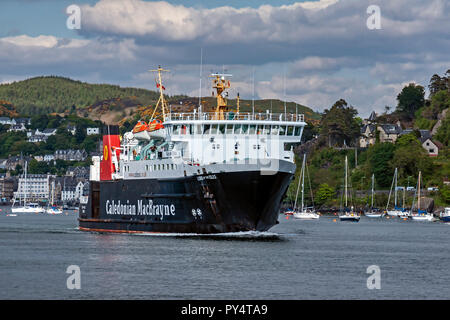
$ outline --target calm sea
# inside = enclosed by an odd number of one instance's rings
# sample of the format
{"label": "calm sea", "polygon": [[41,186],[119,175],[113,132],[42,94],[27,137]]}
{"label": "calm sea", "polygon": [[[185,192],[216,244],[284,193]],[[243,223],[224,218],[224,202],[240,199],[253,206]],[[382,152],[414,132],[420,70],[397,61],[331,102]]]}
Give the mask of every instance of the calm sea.
{"label": "calm sea", "polygon": [[[202,236],[108,235],[77,231],[77,214],[55,216],[28,214],[15,217],[6,216],[7,208],[0,206],[0,299],[450,299],[450,249],[450,226],[439,222],[425,223],[397,220],[372,220],[362,217],[359,223],[339,222],[330,217],[321,217],[319,221],[298,221],[280,216],[280,223],[267,233],[249,233],[226,236]],[[69,265],[79,265],[81,273],[81,290],[68,290],[66,283],[68,276],[66,270]],[[380,268],[381,289],[368,290],[367,285],[367,267],[375,264]]]}

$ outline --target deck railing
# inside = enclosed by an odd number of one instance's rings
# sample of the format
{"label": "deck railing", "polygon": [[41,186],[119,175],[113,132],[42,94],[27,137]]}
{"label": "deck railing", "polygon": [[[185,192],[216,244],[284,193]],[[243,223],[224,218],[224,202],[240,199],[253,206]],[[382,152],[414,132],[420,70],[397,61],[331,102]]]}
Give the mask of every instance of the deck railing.
{"label": "deck railing", "polygon": [[240,113],[228,112],[224,113],[220,116],[215,112],[192,112],[190,113],[170,113],[166,115],[165,121],[179,121],[202,120],[239,120],[262,121],[268,121],[291,122],[304,122],[304,114],[278,113]]}

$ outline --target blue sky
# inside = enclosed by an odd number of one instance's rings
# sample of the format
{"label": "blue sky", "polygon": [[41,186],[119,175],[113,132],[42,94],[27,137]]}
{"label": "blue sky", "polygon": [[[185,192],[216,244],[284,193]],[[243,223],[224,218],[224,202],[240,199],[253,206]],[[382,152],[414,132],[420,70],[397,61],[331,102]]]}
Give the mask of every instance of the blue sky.
{"label": "blue sky", "polygon": [[[253,90],[251,84],[255,69],[256,98],[282,98],[310,106],[315,110],[323,111],[341,98],[357,108],[361,116],[367,116],[372,110],[382,112],[385,105],[396,106],[396,96],[403,86],[411,82],[417,82],[426,86],[433,73],[443,74],[450,66],[450,2],[445,0],[378,0],[377,4],[381,10],[381,30],[368,30],[366,23],[369,16],[366,11],[373,1],[365,0],[322,0],[310,1],[280,0],[266,1],[244,0],[217,1],[172,0],[165,2],[157,2],[140,0],[1,0],[0,8],[0,84],[35,76],[54,74],[89,82],[108,83],[154,89],[152,76],[146,70],[159,64],[165,65],[172,71],[165,80],[169,93],[198,95],[200,48],[204,54],[203,92],[209,92],[208,72],[225,69],[232,74],[234,87],[230,94],[240,93],[241,97],[251,98]],[[82,27],[80,31],[66,29],[66,7],[71,4],[80,5],[82,14]],[[284,93],[283,79],[286,79],[286,97]]]}

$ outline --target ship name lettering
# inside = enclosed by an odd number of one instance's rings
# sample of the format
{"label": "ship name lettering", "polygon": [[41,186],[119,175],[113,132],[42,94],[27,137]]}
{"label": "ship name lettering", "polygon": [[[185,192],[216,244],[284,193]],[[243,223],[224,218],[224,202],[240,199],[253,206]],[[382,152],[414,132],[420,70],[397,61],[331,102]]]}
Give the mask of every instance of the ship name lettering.
{"label": "ship name lettering", "polygon": [[106,213],[110,215],[136,215],[136,206],[129,203],[129,200],[126,201],[126,203],[122,203],[119,199],[117,203],[113,200],[111,201],[107,200],[106,203]]}
{"label": "ship name lettering", "polygon": [[140,215],[158,215],[162,217],[167,216],[171,216],[169,215],[175,216],[175,213],[176,209],[174,204],[168,205],[161,205],[163,204],[155,205],[153,204],[153,200],[148,200],[148,203],[144,203],[143,200],[138,200],[138,209],[137,214]]}

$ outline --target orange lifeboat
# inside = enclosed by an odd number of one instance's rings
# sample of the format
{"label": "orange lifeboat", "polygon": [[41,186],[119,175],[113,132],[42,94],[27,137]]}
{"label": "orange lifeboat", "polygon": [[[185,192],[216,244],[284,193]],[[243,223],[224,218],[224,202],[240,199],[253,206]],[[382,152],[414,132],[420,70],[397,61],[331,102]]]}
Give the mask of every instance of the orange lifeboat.
{"label": "orange lifeboat", "polygon": [[164,128],[162,121],[158,119],[152,120],[154,121],[149,122],[147,130],[149,131],[153,131],[158,130]]}
{"label": "orange lifeboat", "polygon": [[132,131],[134,134],[137,133],[144,131],[147,131],[149,128],[146,122],[144,121],[138,121],[138,122],[135,126]]}

